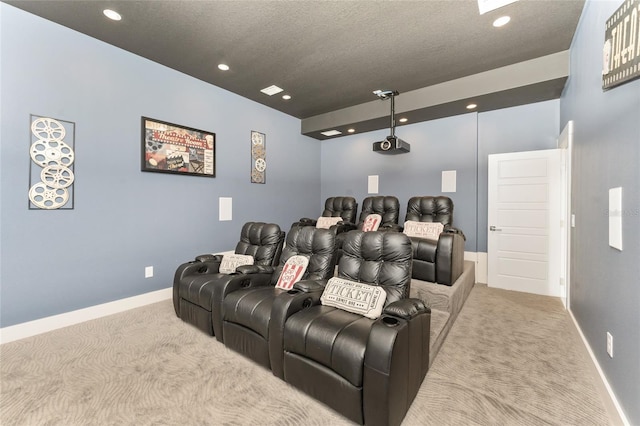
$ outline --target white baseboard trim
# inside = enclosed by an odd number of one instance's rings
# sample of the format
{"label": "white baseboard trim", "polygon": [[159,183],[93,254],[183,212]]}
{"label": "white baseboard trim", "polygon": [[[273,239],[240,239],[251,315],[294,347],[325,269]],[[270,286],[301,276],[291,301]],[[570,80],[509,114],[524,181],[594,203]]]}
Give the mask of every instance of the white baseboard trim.
{"label": "white baseboard trim", "polygon": [[167,288],[107,303],[77,310],[36,320],[7,327],[0,328],[0,344],[11,342],[76,324],[121,312],[172,298],[172,287]]}
{"label": "white baseboard trim", "polygon": [[568,311],[577,330],[598,373],[612,403],[621,421],[624,426],[630,426],[630,424],[612,389],[609,384],[607,379],[596,358],[588,342],[570,308]]}

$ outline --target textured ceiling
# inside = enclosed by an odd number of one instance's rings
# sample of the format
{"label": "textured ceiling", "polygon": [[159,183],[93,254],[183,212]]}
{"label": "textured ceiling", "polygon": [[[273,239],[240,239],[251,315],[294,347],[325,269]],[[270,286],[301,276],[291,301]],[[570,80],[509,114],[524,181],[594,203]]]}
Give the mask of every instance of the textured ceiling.
{"label": "textured ceiling", "polygon": [[[476,0],[380,1],[187,1],[57,0],[53,1],[1,0],[7,3],[223,88],[301,119],[305,119],[376,100],[374,89],[393,89],[403,93],[564,51],[569,49],[585,0],[522,0],[481,16]],[[273,84],[282,87],[293,98],[287,102],[278,95],[270,97],[258,91]],[[499,30],[491,26],[494,19],[506,14],[512,17],[511,23]],[[114,9],[124,17],[119,23],[106,19],[101,12],[106,8]],[[222,61],[232,68],[226,72],[218,71],[217,66]],[[519,104],[528,102],[525,98],[497,104]],[[427,119],[416,115],[415,120]],[[552,96],[558,95],[556,86]]]}

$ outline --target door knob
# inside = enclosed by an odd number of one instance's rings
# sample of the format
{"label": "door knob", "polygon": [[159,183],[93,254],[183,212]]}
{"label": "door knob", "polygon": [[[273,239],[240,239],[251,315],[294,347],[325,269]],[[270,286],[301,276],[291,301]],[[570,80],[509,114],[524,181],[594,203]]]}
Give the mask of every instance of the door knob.
{"label": "door knob", "polygon": [[502,229],[497,228],[494,226],[490,226],[490,231],[501,231]]}

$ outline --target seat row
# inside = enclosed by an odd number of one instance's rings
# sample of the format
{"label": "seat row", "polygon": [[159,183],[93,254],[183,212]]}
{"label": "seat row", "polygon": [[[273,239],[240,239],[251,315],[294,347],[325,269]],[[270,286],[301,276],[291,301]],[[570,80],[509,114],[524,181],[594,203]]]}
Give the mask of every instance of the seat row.
{"label": "seat row", "polygon": [[413,261],[412,239],[404,233],[356,230],[345,232],[336,272],[337,247],[335,230],[294,223],[286,234],[275,224],[251,222],[244,225],[234,255],[201,255],[177,268],[174,279],[173,300],[177,316],[204,331],[229,347],[271,370],[274,375],[321,401],[351,420],[361,424],[400,424],[415,397],[428,369],[431,311],[422,300],[409,298]]}
{"label": "seat row", "polygon": [[[462,231],[453,226],[453,215],[454,205],[452,200],[445,196],[416,196],[409,199],[406,210],[405,221],[402,225],[398,224],[400,205],[398,198],[394,196],[370,196],[363,199],[361,212],[356,222],[358,204],[355,198],[346,196],[328,197],[321,215],[318,219],[302,218],[297,224],[313,226],[322,226],[323,218],[336,218],[335,222],[328,227],[337,233],[338,258],[341,254],[346,232],[357,229],[364,230],[368,224],[367,219],[379,215],[379,222],[373,224],[376,230],[405,232],[411,237],[413,249],[413,278],[451,286],[463,272],[465,236]],[[414,230],[425,224],[441,224],[442,226],[428,235],[423,232],[408,232]],[[410,228],[404,229],[408,223]]]}

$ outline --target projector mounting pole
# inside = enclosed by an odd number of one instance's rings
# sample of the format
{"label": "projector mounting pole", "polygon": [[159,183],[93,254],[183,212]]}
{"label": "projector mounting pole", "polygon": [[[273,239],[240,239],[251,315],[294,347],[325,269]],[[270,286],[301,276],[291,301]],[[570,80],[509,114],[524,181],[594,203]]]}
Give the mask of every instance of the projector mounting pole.
{"label": "projector mounting pole", "polygon": [[395,94],[398,92],[393,92],[390,96],[391,102],[391,108],[390,121],[391,119],[390,126],[391,132],[390,136],[395,138],[395,108],[394,104]]}
{"label": "projector mounting pole", "polygon": [[387,90],[385,91],[379,90],[373,92],[382,100],[390,99],[391,101],[390,127],[391,133],[390,137],[393,138],[395,137],[395,129],[396,125],[395,120],[395,96],[399,95],[399,92],[394,90]]}

